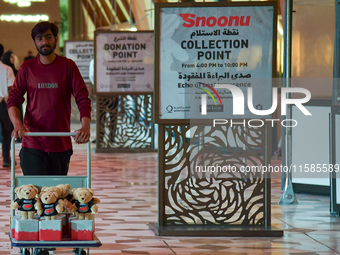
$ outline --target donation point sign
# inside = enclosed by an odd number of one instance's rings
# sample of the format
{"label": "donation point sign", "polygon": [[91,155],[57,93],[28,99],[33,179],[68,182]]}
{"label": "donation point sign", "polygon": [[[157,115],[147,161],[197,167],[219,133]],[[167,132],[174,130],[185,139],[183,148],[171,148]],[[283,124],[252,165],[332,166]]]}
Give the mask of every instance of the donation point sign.
{"label": "donation point sign", "polygon": [[122,93],[147,92],[152,93],[154,86],[154,38],[153,31],[126,32],[108,31],[95,31],[95,41],[96,55],[95,59],[96,85],[96,93],[107,92],[117,92]]}

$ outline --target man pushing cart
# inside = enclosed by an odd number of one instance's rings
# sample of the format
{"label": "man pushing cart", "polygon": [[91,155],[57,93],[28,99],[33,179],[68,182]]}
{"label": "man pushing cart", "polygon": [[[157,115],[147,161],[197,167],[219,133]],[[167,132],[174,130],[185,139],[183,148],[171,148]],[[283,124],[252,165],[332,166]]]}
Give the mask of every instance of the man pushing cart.
{"label": "man pushing cart", "polygon": [[[7,102],[7,107],[9,115],[14,127],[12,135],[16,139],[28,132],[70,132],[71,106],[71,97],[73,94],[80,113],[80,119],[82,126],[79,130],[75,131],[74,139],[76,143],[88,143],[90,136],[91,101],[84,81],[76,65],[73,60],[58,55],[54,52],[58,38],[58,28],[55,24],[48,22],[40,22],[33,27],[31,34],[33,40],[39,54],[34,58],[23,63],[18,72],[13,86],[11,88]],[[69,162],[72,152],[72,144],[70,136],[58,136],[54,137],[36,136],[25,136],[22,141],[22,148],[20,152],[20,165],[24,175],[67,175]],[[24,96],[27,92],[27,102],[24,123],[21,122],[19,115],[19,108],[24,101]]]}
{"label": "man pushing cart", "polygon": [[[22,171],[26,181],[34,174],[34,181],[39,180],[43,182],[24,182],[30,184],[42,185],[45,181],[51,185],[56,185],[61,183],[49,183],[53,176],[67,176],[70,158],[73,153],[71,135],[44,135],[45,133],[63,132],[70,133],[71,97],[73,95],[79,110],[82,127],[72,135],[76,143],[88,143],[90,136],[91,103],[85,83],[74,61],[55,54],[58,38],[58,28],[54,23],[46,22],[39,22],[33,28],[30,35],[39,54],[34,58],[24,62],[18,72],[14,84],[9,92],[7,107],[9,115],[14,127],[12,135],[15,141],[18,137],[23,137],[21,150],[19,154]],[[19,116],[19,108],[24,101],[24,96],[27,92],[27,98],[26,111],[23,124]],[[28,135],[41,131],[43,135]],[[45,176],[46,179],[40,179],[36,176]],[[14,179],[14,184],[17,188],[19,184]],[[12,168],[15,162],[12,155]],[[23,245],[14,242],[13,245]],[[31,247],[28,242],[26,247]],[[65,179],[63,183],[69,183]]]}

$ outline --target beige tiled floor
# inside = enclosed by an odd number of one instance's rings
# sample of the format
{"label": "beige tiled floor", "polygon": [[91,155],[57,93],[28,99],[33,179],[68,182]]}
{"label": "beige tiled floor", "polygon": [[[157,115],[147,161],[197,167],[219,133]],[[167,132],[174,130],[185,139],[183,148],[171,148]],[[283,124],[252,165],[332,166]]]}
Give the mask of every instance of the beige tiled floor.
{"label": "beige tiled floor", "polygon": [[[96,219],[96,234],[102,243],[102,247],[90,249],[90,254],[152,254],[156,255],[171,254],[185,255],[228,254],[298,254],[311,255],[318,254],[323,255],[340,254],[340,219],[329,215],[329,197],[313,195],[297,194],[299,204],[293,205],[279,205],[281,179],[277,178],[272,179],[272,225],[284,230],[284,236],[279,238],[231,237],[157,237],[148,227],[148,223],[157,222],[157,153],[133,153],[125,154],[117,153],[109,154],[105,153],[97,154],[92,152],[92,187],[101,201]],[[0,195],[3,199],[0,203],[0,220],[1,224],[0,239],[0,254],[18,254],[18,248],[12,248],[7,232],[9,231],[10,201],[10,170],[0,168]],[[86,146],[75,145],[69,175],[84,175],[86,167]],[[58,249],[50,254],[72,254],[72,249]],[[16,145],[16,154],[17,156],[21,145]],[[20,166],[15,169],[20,173]],[[277,159],[272,163],[279,164]]]}

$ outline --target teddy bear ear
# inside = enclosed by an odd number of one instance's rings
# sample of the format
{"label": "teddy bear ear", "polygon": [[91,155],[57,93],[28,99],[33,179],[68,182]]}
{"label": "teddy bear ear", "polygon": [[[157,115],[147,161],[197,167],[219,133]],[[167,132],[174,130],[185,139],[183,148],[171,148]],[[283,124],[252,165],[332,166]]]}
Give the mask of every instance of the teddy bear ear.
{"label": "teddy bear ear", "polygon": [[47,187],[42,187],[41,192],[42,190],[42,192],[47,190],[49,188]]}
{"label": "teddy bear ear", "polygon": [[54,191],[52,192],[55,197],[58,198],[59,195],[58,192]]}
{"label": "teddy bear ear", "polygon": [[94,191],[92,189],[88,189],[91,194],[94,195]]}
{"label": "teddy bear ear", "polygon": [[16,193],[20,192],[21,188],[22,187],[17,187],[14,189],[15,193]]}
{"label": "teddy bear ear", "polygon": [[38,192],[39,194],[39,189],[37,187],[33,186],[33,187],[37,194]]}
{"label": "teddy bear ear", "polygon": [[77,188],[73,188],[71,191],[72,195],[73,194],[76,192]]}

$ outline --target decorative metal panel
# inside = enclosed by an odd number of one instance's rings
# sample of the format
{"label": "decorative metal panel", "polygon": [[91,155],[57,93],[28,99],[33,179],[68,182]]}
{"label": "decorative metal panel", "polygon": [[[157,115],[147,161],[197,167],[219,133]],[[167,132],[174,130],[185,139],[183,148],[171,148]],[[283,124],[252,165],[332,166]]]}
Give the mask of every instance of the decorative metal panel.
{"label": "decorative metal panel", "polygon": [[[246,128],[234,125],[233,127],[227,126],[217,126],[213,128],[209,126],[164,126],[164,143],[159,145],[162,151],[159,155],[164,155],[164,159],[160,159],[160,165],[163,164],[160,183],[165,184],[161,192],[163,201],[160,210],[165,214],[160,217],[160,225],[164,226],[177,225],[240,225],[244,226],[255,225],[266,225],[266,195],[266,186],[267,176],[260,172],[241,172],[240,169],[247,170],[251,166],[258,167],[266,165],[266,132],[266,128]],[[219,167],[229,166],[229,171],[213,171],[212,167],[208,173],[206,168],[204,173],[204,166],[215,166],[215,170]]]}
{"label": "decorative metal panel", "polygon": [[154,141],[153,137],[154,133],[154,128],[152,122],[152,94],[120,95],[103,95],[97,94],[97,149],[111,149],[115,148],[132,149],[153,149],[154,145]]}

